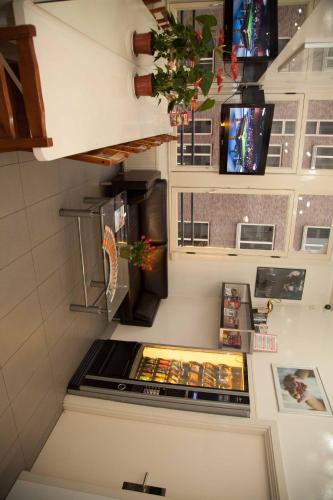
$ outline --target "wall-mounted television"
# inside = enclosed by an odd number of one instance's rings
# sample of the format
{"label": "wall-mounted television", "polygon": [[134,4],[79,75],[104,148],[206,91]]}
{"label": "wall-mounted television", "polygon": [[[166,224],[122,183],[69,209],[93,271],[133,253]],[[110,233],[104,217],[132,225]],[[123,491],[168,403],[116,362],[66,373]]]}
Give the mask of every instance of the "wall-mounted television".
{"label": "wall-mounted television", "polygon": [[274,110],[274,104],[253,105],[243,104],[228,104],[221,107],[221,127],[220,150],[220,174],[264,175]]}
{"label": "wall-mounted television", "polygon": [[224,17],[225,53],[225,58],[230,58],[230,53],[233,45],[237,46],[236,52],[238,61],[263,61],[273,59],[277,56],[278,52],[277,0],[225,0],[224,6]]}

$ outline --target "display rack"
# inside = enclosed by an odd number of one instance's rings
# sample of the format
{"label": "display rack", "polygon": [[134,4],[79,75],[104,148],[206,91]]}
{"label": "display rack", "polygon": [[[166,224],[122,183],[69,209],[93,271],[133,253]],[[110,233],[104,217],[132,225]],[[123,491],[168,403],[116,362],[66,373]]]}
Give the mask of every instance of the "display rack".
{"label": "display rack", "polygon": [[251,353],[253,349],[253,344],[254,326],[250,288],[249,284],[239,283],[222,283],[221,316],[219,338],[219,348],[230,351]]}

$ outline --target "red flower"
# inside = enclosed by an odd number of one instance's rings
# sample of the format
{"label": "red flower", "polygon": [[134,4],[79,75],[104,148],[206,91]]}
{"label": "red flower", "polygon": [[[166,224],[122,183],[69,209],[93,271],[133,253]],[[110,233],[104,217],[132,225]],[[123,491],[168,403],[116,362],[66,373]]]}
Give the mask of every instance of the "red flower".
{"label": "red flower", "polygon": [[155,258],[155,246],[150,245],[151,240],[142,234],[141,240],[133,243],[130,253],[129,258],[133,265],[147,271],[151,271],[152,270]]}
{"label": "red flower", "polygon": [[223,83],[223,69],[224,68],[220,67],[217,72],[217,78],[218,92],[220,92],[222,91]]}
{"label": "red flower", "polygon": [[195,88],[201,87],[200,86],[201,78],[202,77],[198,76],[197,77],[194,84]]}
{"label": "red flower", "polygon": [[231,77],[234,82],[237,78],[237,50],[238,46],[237,45],[233,45],[232,47],[231,58]]}
{"label": "red flower", "polygon": [[236,62],[237,58],[237,46],[235,45],[232,46],[231,58],[232,62]]}
{"label": "red flower", "polygon": [[217,45],[219,47],[223,46],[224,44],[224,31],[221,29],[220,29],[218,42]]}
{"label": "red flower", "polygon": [[233,62],[231,64],[231,77],[234,82],[237,78],[237,64]]}
{"label": "red flower", "polygon": [[195,36],[198,41],[201,41],[202,39],[202,35],[199,31],[195,31]]}
{"label": "red flower", "polygon": [[192,99],[191,104],[191,111],[196,111],[197,107],[197,101],[194,99]]}

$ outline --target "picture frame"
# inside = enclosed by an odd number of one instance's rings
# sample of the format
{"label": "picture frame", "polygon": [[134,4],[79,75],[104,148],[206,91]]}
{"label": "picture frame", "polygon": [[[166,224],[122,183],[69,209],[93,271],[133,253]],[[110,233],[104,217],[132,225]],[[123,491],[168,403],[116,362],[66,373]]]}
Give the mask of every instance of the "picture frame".
{"label": "picture frame", "polygon": [[317,368],[306,363],[290,364],[285,365],[281,363],[279,364],[272,364],[272,370],[278,407],[280,412],[308,415],[332,416],[332,408],[326,394],[319,372]]}
{"label": "picture frame", "polygon": [[302,300],[305,280],[306,270],[304,269],[276,268],[272,267],[258,267],[257,271],[254,297],[294,300]]}

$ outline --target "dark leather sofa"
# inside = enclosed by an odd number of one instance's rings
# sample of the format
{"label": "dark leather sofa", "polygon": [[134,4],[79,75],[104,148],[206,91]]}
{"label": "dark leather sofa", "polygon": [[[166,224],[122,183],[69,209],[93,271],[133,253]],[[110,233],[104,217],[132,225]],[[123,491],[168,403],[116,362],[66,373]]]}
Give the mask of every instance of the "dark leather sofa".
{"label": "dark leather sofa", "polygon": [[104,187],[104,196],[110,196],[124,190],[127,192],[128,206],[128,242],[133,243],[144,235],[151,240],[151,244],[156,246],[156,256],[152,271],[146,271],[129,264],[129,291],[118,311],[118,316],[121,324],[149,327],[153,324],[161,300],[168,297],[168,262],[167,239],[167,185],[166,180],[162,180],[160,172],[155,170],[133,170],[119,175],[113,179],[109,186]]}

